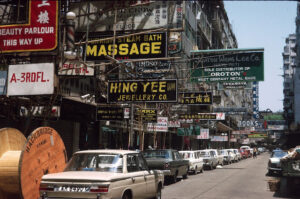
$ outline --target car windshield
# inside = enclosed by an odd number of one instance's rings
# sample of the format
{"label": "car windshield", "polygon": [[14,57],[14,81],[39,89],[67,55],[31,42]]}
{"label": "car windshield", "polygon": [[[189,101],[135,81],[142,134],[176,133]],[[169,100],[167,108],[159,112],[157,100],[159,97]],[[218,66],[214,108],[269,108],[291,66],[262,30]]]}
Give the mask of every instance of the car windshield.
{"label": "car windshield", "polygon": [[117,154],[97,153],[78,153],[80,154],[75,154],[70,161],[65,169],[65,171],[101,171],[118,173],[122,173],[123,163],[123,159],[121,155]]}
{"label": "car windshield", "polygon": [[288,152],[280,151],[275,151],[274,153],[273,151],[272,158],[280,158],[288,154],[286,153]]}
{"label": "car windshield", "polygon": [[186,152],[180,152],[181,156],[182,154],[183,159],[187,159],[192,158],[192,153]]}
{"label": "car windshield", "polygon": [[223,155],[227,155],[227,152],[225,151],[221,151],[219,152]]}
{"label": "car windshield", "polygon": [[171,158],[171,156],[169,152],[170,151],[160,150],[155,150],[151,151],[145,151],[144,153],[144,157],[147,158]]}

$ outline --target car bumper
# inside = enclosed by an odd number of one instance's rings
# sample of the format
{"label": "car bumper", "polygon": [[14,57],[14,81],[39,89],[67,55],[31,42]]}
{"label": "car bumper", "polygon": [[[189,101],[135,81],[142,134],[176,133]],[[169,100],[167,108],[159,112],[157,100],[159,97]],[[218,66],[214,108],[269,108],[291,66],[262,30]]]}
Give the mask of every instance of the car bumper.
{"label": "car bumper", "polygon": [[268,167],[268,170],[281,172],[282,170],[282,168],[280,168]]}
{"label": "car bumper", "polygon": [[171,171],[169,170],[162,170],[162,171],[165,177],[166,176],[171,176]]}

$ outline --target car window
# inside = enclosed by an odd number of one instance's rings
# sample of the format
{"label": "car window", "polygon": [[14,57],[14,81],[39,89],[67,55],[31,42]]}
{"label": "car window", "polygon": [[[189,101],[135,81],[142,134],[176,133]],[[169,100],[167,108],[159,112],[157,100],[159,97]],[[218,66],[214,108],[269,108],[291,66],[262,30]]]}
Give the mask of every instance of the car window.
{"label": "car window", "polygon": [[215,155],[214,151],[210,151],[210,155],[213,157]]}
{"label": "car window", "polygon": [[140,171],[141,170],[148,170],[148,168],[145,160],[141,154],[138,155],[138,162]]}
{"label": "car window", "polygon": [[143,153],[145,158],[164,158],[168,159],[171,158],[169,151],[163,150],[148,150],[150,151],[146,151]]}
{"label": "car window", "polygon": [[136,172],[140,170],[138,160],[138,158],[136,154],[129,154],[131,155],[127,155],[127,171],[130,172]]}
{"label": "car window", "polygon": [[174,153],[175,160],[179,160],[182,159],[179,153],[178,152],[174,152]]}
{"label": "car window", "polygon": [[124,170],[122,170],[123,166],[123,160],[122,156],[118,154],[98,153],[79,153],[81,154],[76,154],[73,156],[65,169],[65,171],[96,171],[115,172],[120,173]]}

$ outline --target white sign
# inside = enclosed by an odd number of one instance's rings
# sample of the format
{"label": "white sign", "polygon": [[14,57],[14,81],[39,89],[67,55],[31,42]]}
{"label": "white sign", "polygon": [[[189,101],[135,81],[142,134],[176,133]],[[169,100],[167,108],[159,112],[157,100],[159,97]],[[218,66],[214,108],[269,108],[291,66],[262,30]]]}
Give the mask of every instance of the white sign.
{"label": "white sign", "polygon": [[[32,116],[41,117],[46,116],[55,117],[59,117],[60,115],[60,107],[58,106],[52,106],[51,110],[49,112],[45,112],[45,106],[33,106],[30,111],[32,115]],[[29,115],[29,112],[27,108],[23,106],[21,106],[20,109],[20,116],[25,117]]]}
{"label": "white sign", "polygon": [[247,120],[249,121],[238,121],[238,122],[237,126],[240,127],[258,127],[259,126],[259,122],[257,121]]}
{"label": "white sign", "polygon": [[210,137],[211,141],[218,142],[223,142],[228,141],[228,136],[212,136]]}
{"label": "white sign", "polygon": [[209,139],[210,138],[209,135],[209,129],[200,129],[200,135],[197,136],[197,139]]}
{"label": "white sign", "polygon": [[7,94],[8,96],[25,95],[34,95],[53,94],[54,90],[54,63],[38,63],[36,64],[27,64],[13,65],[9,65],[8,76],[8,81]]}
{"label": "white sign", "polygon": [[151,132],[155,131],[153,132],[168,132],[168,117],[157,117],[157,122],[154,126],[152,123],[148,123],[147,127],[147,131]]}
{"label": "white sign", "polygon": [[58,71],[58,75],[79,76],[94,76],[94,67],[93,69],[94,62],[87,62],[85,63],[77,61],[79,60],[75,60],[73,61],[69,61],[63,62],[65,63],[60,62]]}
{"label": "white sign", "polygon": [[173,128],[179,128],[181,123],[179,123],[181,122],[177,120],[175,121],[168,121],[168,127]]}
{"label": "white sign", "polygon": [[129,119],[130,115],[130,108],[124,108],[124,117],[125,119]]}

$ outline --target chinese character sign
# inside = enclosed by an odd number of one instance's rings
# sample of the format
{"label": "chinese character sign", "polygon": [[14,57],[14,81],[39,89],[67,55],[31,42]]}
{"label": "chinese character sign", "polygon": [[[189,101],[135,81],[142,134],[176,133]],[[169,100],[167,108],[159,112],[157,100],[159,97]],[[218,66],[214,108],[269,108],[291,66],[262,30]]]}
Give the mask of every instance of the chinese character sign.
{"label": "chinese character sign", "polygon": [[28,24],[4,25],[0,26],[0,49],[5,53],[13,52],[30,51],[46,51],[53,50],[57,47],[58,13],[58,1],[36,0],[29,0],[29,17]]}

